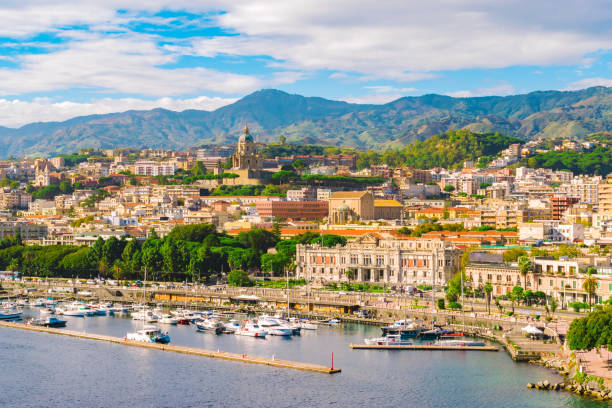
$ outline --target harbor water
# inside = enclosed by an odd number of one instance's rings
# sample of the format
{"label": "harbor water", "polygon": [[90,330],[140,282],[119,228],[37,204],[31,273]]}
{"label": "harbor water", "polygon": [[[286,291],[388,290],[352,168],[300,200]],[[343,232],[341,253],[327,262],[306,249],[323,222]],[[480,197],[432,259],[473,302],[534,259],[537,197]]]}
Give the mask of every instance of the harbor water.
{"label": "harbor water", "polygon": [[[276,368],[124,346],[101,342],[0,327],[0,359],[2,367],[0,374],[0,407],[7,407],[283,407],[348,406],[365,407],[599,407],[605,404],[563,392],[527,390],[526,383],[544,380],[560,382],[561,378],[548,369],[524,363],[514,363],[506,352],[448,351],[404,351],[350,350],[349,343],[362,343],[364,337],[380,336],[380,328],[354,324],[345,324],[338,327],[321,327],[316,331],[302,331],[302,335],[288,338],[270,337],[264,339],[196,332],[195,326],[167,326],[173,344],[320,364],[329,366],[334,352],[334,365],[342,369],[342,373],[331,375]],[[66,317],[68,329],[123,337],[127,332],[141,329],[142,322],[116,317]]]}

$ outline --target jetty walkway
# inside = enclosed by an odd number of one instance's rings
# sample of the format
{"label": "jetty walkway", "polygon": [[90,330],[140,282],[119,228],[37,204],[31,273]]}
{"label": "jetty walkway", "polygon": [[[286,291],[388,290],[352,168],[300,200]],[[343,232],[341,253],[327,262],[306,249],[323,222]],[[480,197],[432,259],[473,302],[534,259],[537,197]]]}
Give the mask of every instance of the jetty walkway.
{"label": "jetty walkway", "polygon": [[450,350],[473,351],[500,351],[496,346],[463,346],[441,345],[430,344],[410,345],[378,345],[356,344],[350,344],[351,349],[385,350],[434,350],[443,351]]}
{"label": "jetty walkway", "polygon": [[203,349],[169,344],[149,343],[128,340],[124,338],[104,335],[29,325],[22,323],[0,321],[0,327],[4,327],[67,336],[77,338],[107,342],[129,346],[145,348],[201,356],[254,364],[266,365],[281,368],[286,368],[328,374],[340,373],[342,369],[307,363],[273,359],[242,354],[218,351],[214,351]]}

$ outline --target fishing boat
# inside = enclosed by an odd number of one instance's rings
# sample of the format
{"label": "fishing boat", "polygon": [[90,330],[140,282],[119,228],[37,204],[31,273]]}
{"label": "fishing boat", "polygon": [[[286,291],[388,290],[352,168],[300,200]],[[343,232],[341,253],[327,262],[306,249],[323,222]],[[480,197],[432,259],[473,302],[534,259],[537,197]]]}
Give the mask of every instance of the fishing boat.
{"label": "fishing boat", "polygon": [[45,327],[57,328],[66,326],[66,320],[62,320],[52,316],[48,316],[50,317],[38,319],[30,319],[26,324],[31,325]]}
{"label": "fishing boat", "polygon": [[21,319],[22,314],[22,310],[18,308],[14,307],[2,307],[4,308],[0,308],[0,320],[16,320]]}
{"label": "fishing boat", "polygon": [[265,338],[268,333],[264,328],[255,323],[246,323],[237,330],[235,332],[236,335],[253,337],[260,338]]}
{"label": "fishing boat", "polygon": [[215,319],[205,319],[207,320],[200,321],[195,323],[198,331],[211,332],[211,333],[220,334],[224,331],[224,324],[219,321]]}
{"label": "fishing boat", "polygon": [[414,344],[410,341],[403,339],[400,334],[394,334],[392,335],[388,335],[383,337],[373,338],[368,338],[364,339],[365,344],[370,345],[410,345]]}
{"label": "fishing boat", "polygon": [[155,326],[144,326],[144,328],[135,332],[127,333],[126,339],[129,340],[142,342],[153,343],[159,343],[166,344],[170,342],[170,337],[167,332],[162,332],[161,329]]}

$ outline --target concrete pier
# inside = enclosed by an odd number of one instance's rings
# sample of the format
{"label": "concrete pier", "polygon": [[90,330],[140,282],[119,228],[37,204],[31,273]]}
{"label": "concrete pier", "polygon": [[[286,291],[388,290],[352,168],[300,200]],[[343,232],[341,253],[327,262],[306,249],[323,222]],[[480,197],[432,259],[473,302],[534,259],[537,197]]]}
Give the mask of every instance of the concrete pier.
{"label": "concrete pier", "polygon": [[441,351],[450,350],[473,351],[499,351],[498,347],[492,346],[456,346],[434,345],[428,345],[424,344],[416,345],[377,345],[355,344],[350,344],[350,349],[361,349],[384,350],[436,350]]}
{"label": "concrete pier", "polygon": [[21,323],[0,321],[0,327],[4,327],[67,336],[77,338],[107,342],[130,346],[194,355],[212,358],[216,358],[247,363],[265,365],[282,368],[287,368],[329,374],[341,373],[341,369],[306,363],[283,360],[272,359],[250,355],[208,350],[204,349],[168,344],[148,343],[132,341],[122,338],[104,335],[36,326],[32,326]]}

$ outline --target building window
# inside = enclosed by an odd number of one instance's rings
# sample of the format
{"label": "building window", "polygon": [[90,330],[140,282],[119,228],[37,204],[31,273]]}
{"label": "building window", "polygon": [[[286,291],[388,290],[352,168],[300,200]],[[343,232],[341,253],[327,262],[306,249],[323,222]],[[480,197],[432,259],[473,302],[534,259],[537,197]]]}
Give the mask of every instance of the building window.
{"label": "building window", "polygon": [[381,266],[384,265],[384,256],[382,255],[376,255],[376,264],[377,266]]}
{"label": "building window", "polygon": [[553,287],[553,281],[552,278],[549,282],[550,287]]}
{"label": "building window", "polygon": [[573,288],[576,289],[576,281],[573,281]]}

